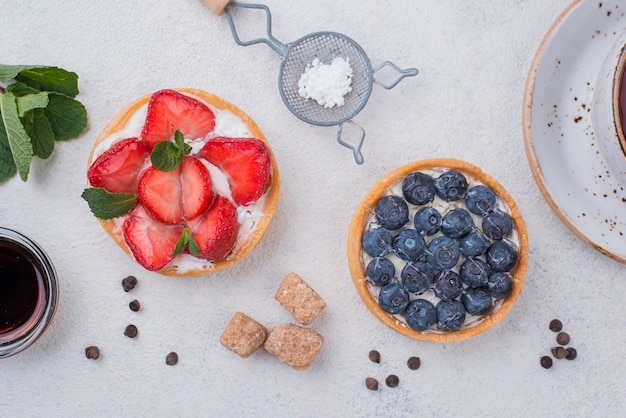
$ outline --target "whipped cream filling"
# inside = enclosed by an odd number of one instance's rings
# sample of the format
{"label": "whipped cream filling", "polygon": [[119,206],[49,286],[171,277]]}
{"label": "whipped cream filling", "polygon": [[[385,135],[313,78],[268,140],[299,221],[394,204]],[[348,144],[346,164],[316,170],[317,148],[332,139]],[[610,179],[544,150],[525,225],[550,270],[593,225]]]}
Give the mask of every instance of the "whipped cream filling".
{"label": "whipped cream filling", "polygon": [[[218,109],[201,99],[188,93],[183,93],[209,106],[215,116],[215,129],[204,138],[185,138],[185,142],[192,147],[191,156],[197,154],[210,139],[217,137],[242,138],[253,138],[250,127],[240,118],[228,110]],[[236,243],[233,249],[226,259],[232,257],[249,239],[254,233],[263,216],[268,194],[271,188],[268,188],[259,200],[249,205],[237,207],[238,221],[240,226]],[[92,162],[116,143],[124,139],[140,136],[146,119],[148,103],[139,108],[129,119],[125,126],[102,141],[94,150]],[[178,273],[183,274],[195,270],[206,269],[213,265],[213,262],[188,254],[181,254],[174,258],[169,265],[173,265]],[[219,168],[202,158],[200,161],[206,166],[210,174],[214,193],[218,194],[232,201],[232,195],[227,177]],[[122,216],[114,219],[112,233],[123,241],[123,226],[126,216]],[[152,164],[148,158],[142,172]]]}
{"label": "whipped cream filling", "polygon": [[[412,228],[414,215],[420,208],[431,206],[439,211],[442,217],[449,211],[455,208],[462,208],[467,209],[463,199],[453,202],[447,202],[436,195],[434,200],[431,204],[417,206],[407,202],[409,209],[409,223],[401,229]],[[487,314],[478,316],[467,313],[465,321],[460,330],[471,328],[481,323],[491,314],[499,309],[503,303],[504,299],[493,299],[493,305]],[[395,268],[394,282],[401,282],[400,274],[407,263],[392,252],[384,257],[392,262]],[[409,292],[410,301],[417,299],[425,299],[436,306],[440,300],[431,289],[419,295]],[[394,195],[403,198],[402,189],[403,177],[388,188],[383,195]],[[496,193],[496,209],[511,215],[512,213],[507,203]],[[512,231],[505,239],[513,244],[519,251],[519,236],[514,224]],[[438,177],[450,168],[436,168],[428,170],[417,170],[434,178]],[[381,287],[373,284],[365,277],[371,296],[377,301]],[[463,172],[468,182],[467,189],[485,184]],[[403,314],[388,314],[395,318],[398,325],[410,328]],[[476,229],[481,231],[482,217],[468,211],[474,222]],[[364,269],[373,258],[363,250],[360,251]],[[367,225],[378,224],[372,207],[369,215]],[[422,332],[427,333],[445,333],[450,331],[437,330],[436,325]],[[451,270],[458,274],[462,263],[465,258],[462,254],[460,260]],[[441,231],[433,235],[425,237],[426,243],[435,238],[443,235]],[[393,236],[400,231],[392,231]],[[511,275],[513,282],[516,278]],[[484,257],[480,257],[484,262]]]}

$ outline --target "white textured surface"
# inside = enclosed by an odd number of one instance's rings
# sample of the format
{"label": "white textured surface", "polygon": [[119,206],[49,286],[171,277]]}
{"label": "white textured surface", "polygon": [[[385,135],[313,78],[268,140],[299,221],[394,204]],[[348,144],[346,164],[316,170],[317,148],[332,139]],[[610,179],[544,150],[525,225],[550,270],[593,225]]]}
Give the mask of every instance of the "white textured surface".
{"label": "white textured surface", "polygon": [[[41,0],[36,2],[0,0],[2,63],[56,65],[79,73],[80,99],[89,110],[90,128],[80,139],[58,145],[49,161],[35,161],[28,184],[16,178],[0,186],[0,223],[26,233],[45,247],[57,267],[61,290],[59,309],[52,325],[36,345],[17,356],[0,361],[2,384],[0,407],[2,416],[301,416],[610,416],[625,415],[626,335],[623,331],[625,278],[623,265],[603,256],[577,239],[559,220],[542,198],[527,163],[522,140],[521,111],[523,86],[534,53],[553,20],[568,4],[569,0],[461,1],[266,0],[273,13],[273,34],[281,41],[290,42],[311,31],[332,30],[352,36],[366,50],[374,65],[388,59],[402,67],[416,66],[422,72],[388,92],[376,86],[366,108],[354,119],[367,130],[362,167],[353,163],[350,152],[334,142],[335,129],[309,126],[294,117],[283,105],[276,84],[280,58],[265,45],[242,47],[234,43],[225,17],[215,17],[199,0],[109,1],[94,2]],[[96,136],[119,109],[136,98],[166,87],[193,87],[210,91],[239,106],[255,119],[273,146],[281,170],[282,196],[274,221],[258,247],[238,265],[212,275],[188,279],[171,279],[141,270],[105,235],[82,199],[87,158]],[[458,157],[483,168],[513,194],[526,220],[530,241],[530,264],[525,287],[514,310],[495,328],[466,342],[439,345],[410,340],[379,323],[360,302],[349,276],[345,253],[347,230],[354,206],[382,175],[405,162],[434,157]],[[261,350],[244,360],[220,346],[218,337],[234,311],[241,310],[271,328],[292,319],[273,297],[281,278],[294,270],[325,298],[328,309],[310,325],[327,337],[311,369],[296,372]],[[539,360],[555,343],[547,322],[560,317],[580,355],[574,362],[558,361],[550,371],[539,367]],[[131,293],[123,293],[119,281],[128,274],[136,274],[140,285]],[[100,361],[86,360],[83,349],[94,343],[102,349]],[[363,386],[366,376],[378,377],[382,389],[373,393]],[[140,336],[133,341],[122,335],[127,323],[136,323]],[[423,367],[414,372],[405,367],[407,358],[420,355]],[[392,390],[382,383],[390,372],[399,375],[400,385]],[[375,347],[383,354],[380,366],[368,361],[367,352]],[[181,360],[176,367],[165,366],[165,355],[176,350]],[[143,304],[140,313],[131,312],[126,305],[135,297]],[[263,19],[251,19],[245,27],[265,29]]]}

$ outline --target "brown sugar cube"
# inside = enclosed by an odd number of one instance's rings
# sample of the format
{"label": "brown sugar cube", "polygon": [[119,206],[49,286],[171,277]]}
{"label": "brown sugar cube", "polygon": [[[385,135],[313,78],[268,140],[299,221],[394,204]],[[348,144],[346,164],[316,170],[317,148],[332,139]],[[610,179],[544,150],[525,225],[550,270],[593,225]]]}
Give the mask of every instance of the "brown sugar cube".
{"label": "brown sugar cube", "polygon": [[244,358],[248,357],[258,349],[265,341],[267,337],[267,331],[265,327],[246,315],[240,312],[236,312],[227,326],[224,330],[220,338],[220,342],[223,346]]}
{"label": "brown sugar cube", "polygon": [[324,337],[315,330],[298,326],[294,324],[284,324],[273,329],[267,339],[264,346],[267,351],[275,356],[284,363],[298,370],[303,370],[308,368],[312,363],[323,343]]}
{"label": "brown sugar cube", "polygon": [[310,324],[321,312],[326,306],[325,302],[300,276],[295,273],[290,273],[282,281],[275,295],[275,299],[291,313],[297,321],[304,325]]}

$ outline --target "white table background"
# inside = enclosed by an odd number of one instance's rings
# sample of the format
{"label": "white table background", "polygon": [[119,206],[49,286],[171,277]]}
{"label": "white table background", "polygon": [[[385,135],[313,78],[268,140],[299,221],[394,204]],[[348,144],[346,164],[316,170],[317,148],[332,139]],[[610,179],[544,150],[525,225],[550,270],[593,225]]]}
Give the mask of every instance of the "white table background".
{"label": "white table background", "polygon": [[[17,1],[0,0],[0,63],[56,65],[79,74],[80,99],[89,111],[89,128],[79,139],[59,144],[49,161],[35,160],[27,184],[15,178],[0,186],[0,224],[23,232],[41,243],[54,261],[60,281],[60,302],[52,325],[34,346],[12,358],[0,360],[0,416],[333,416],[623,416],[626,412],[624,266],[591,249],[562,224],[542,197],[529,168],[523,145],[521,117],[523,90],[531,60],[543,36],[570,0],[482,0],[310,1],[264,0],[273,13],[273,35],[287,43],[313,31],[330,30],[344,33],[359,42],[375,65],[387,59],[402,67],[418,67],[421,73],[388,91],[376,86],[366,107],[353,119],[366,129],[363,166],[354,165],[350,152],[335,142],[335,128],[309,126],[292,115],[282,103],[276,83],[280,58],[265,45],[241,47],[234,42],[225,16],[216,17],[198,0]],[[123,106],[141,96],[170,87],[193,87],[212,92],[235,104],[254,118],[270,141],[279,164],[282,192],[279,207],[265,237],[246,259],[225,271],[195,278],[175,279],[148,272],[129,259],[105,234],[82,199],[88,155],[99,132]],[[416,341],[396,333],[374,318],[360,301],[349,275],[346,259],[347,230],[354,208],[373,184],[388,171],[411,161],[439,157],[464,158],[496,178],[513,195],[528,225],[531,259],[525,286],[515,307],[500,325],[464,343],[437,344]],[[281,279],[294,270],[315,288],[328,303],[325,312],[310,325],[327,337],[317,359],[307,371],[295,371],[262,350],[245,360],[219,345],[219,336],[235,310],[244,312],[270,328],[293,319],[272,297]],[[551,370],[541,369],[538,359],[556,344],[547,323],[560,317],[578,352],[576,361],[559,360]],[[137,276],[140,284],[130,293],[123,292],[119,281],[131,273]],[[97,344],[103,353],[97,362],[85,358],[84,347]],[[382,382],[378,392],[366,390],[363,380],[370,375]],[[136,323],[140,335],[132,341],[122,334],[128,323]],[[423,360],[420,370],[409,371],[405,361],[414,354]],[[173,368],[164,364],[169,351],[177,351],[181,361]],[[401,384],[393,389],[383,385],[386,375],[397,374]],[[264,30],[264,19],[258,18],[237,27]],[[368,361],[368,350],[377,348],[383,357],[380,365]],[[131,312],[126,305],[135,297],[143,304],[140,313]]]}

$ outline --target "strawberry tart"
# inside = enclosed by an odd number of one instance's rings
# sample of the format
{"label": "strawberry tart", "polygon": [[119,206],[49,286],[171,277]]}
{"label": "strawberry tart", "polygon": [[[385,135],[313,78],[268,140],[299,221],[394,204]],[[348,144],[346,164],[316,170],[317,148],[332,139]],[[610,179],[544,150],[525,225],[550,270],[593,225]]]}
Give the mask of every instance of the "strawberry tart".
{"label": "strawberry tart", "polygon": [[277,206],[280,188],[278,168],[273,153],[262,132],[251,118],[238,108],[214,95],[195,89],[166,89],[141,98],[124,108],[105,128],[96,141],[89,158],[87,175],[89,184],[82,196],[105,230],[123,250],[148,270],[171,276],[191,276],[220,270],[242,259],[260,240],[268,227]]}

